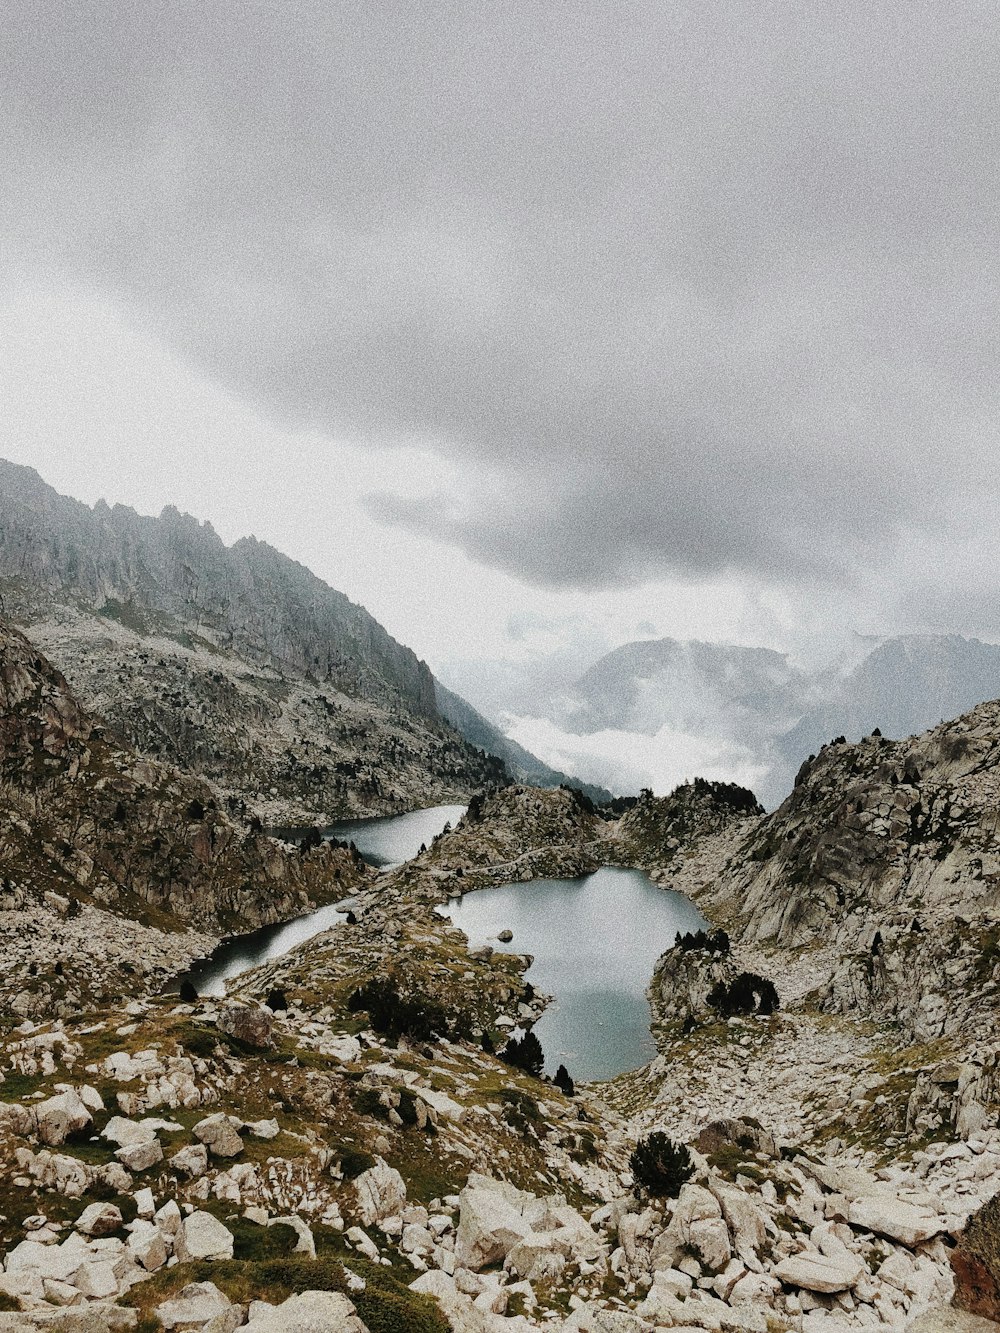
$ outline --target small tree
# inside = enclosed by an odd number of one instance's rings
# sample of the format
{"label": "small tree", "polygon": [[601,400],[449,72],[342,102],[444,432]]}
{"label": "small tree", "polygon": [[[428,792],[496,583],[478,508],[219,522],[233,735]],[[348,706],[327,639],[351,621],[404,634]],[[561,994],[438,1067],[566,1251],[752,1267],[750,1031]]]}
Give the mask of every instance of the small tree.
{"label": "small tree", "polygon": [[575,1095],[575,1087],[573,1079],[569,1074],[564,1065],[560,1065],[554,1075],[553,1082],[567,1097],[571,1097]]}
{"label": "small tree", "polygon": [[636,1182],[650,1194],[657,1197],[677,1198],[682,1186],[693,1174],[694,1168],[687,1146],[672,1141],[665,1133],[656,1131],[640,1139],[630,1157],[630,1166]]}
{"label": "small tree", "polygon": [[505,1062],[537,1078],[541,1077],[544,1065],[544,1055],[540,1042],[533,1032],[527,1031],[523,1038],[510,1037],[501,1055]]}

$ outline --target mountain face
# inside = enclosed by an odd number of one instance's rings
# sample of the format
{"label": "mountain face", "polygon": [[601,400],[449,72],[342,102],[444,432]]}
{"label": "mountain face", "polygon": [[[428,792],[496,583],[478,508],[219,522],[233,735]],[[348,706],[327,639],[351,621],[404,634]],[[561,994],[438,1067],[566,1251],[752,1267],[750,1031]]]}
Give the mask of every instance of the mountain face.
{"label": "mountain face", "polygon": [[612,795],[606,788],[583,782],[561,771],[551,768],[515,741],[506,736],[462,698],[445,687],[439,682],[435,682],[437,704],[442,715],[467,739],[488,753],[501,758],[514,779],[531,786],[546,787],[569,785],[578,787],[597,805],[612,799]]}
{"label": "mountain face", "polygon": [[[138,755],[117,743],[79,701],[63,677],[21,632],[0,621],[0,862],[4,869],[0,901],[0,937],[13,930],[13,942],[7,941],[4,987],[31,993],[48,984],[45,977],[22,975],[15,963],[25,933],[34,934],[52,913],[66,917],[53,948],[54,958],[73,957],[68,967],[59,969],[59,991],[76,984],[118,995],[131,988],[127,978],[156,960],[157,947],[148,940],[149,957],[125,947],[118,958],[114,942],[136,943],[107,922],[111,917],[140,926],[150,937],[194,927],[207,932],[244,931],[288,918],[343,895],[365,876],[352,854],[328,844],[298,854],[240,822],[204,782]],[[81,922],[93,938],[104,936],[100,959],[80,968],[77,948],[68,942]],[[31,1010],[31,1000],[24,1000],[20,1012]],[[53,1003],[50,985],[43,1002]],[[33,911],[42,915],[29,926]]]}
{"label": "mountain face", "polygon": [[75,597],[89,607],[155,627],[157,612],[252,663],[318,679],[348,694],[401,705],[414,715],[438,721],[433,678],[427,666],[399,644],[366,612],[297,563],[251,537],[227,547],[212,528],[168,506],[158,518],[144,517],[123,506],[99,503],[93,508],[58,494],[32,470],[0,461],[0,576],[28,590]]}
{"label": "mountain face", "polygon": [[839,741],[827,745],[801,768],[793,791],[776,812],[757,822],[712,878],[704,900],[719,919],[737,923],[737,935],[744,943],[787,950],[827,948],[833,954],[829,976],[817,962],[814,979],[822,1005],[832,1012],[850,1012],[892,1019],[915,1040],[925,1041],[960,1032],[966,1039],[996,1033],[1000,965],[1000,703],[986,703],[917,737],[898,742],[874,735],[854,745]]}
{"label": "mountain face", "polygon": [[955,717],[982,702],[1000,697],[1000,647],[955,635],[941,636],[906,636],[885,640],[830,689],[829,697],[810,710],[779,740],[782,753],[796,765],[835,735],[843,734],[849,740],[857,740],[878,727],[884,735],[899,738],[922,731],[944,719]]}
{"label": "mountain face", "polygon": [[808,695],[808,678],[789,663],[787,657],[772,650],[693,641],[660,640],[628,643],[601,658],[577,682],[565,709],[565,728],[583,734],[607,728],[654,735],[665,726],[686,733],[725,734],[742,743],[756,743],[792,722],[799,714]]}
{"label": "mountain face", "polygon": [[242,801],[268,824],[312,823],[464,800],[474,791],[507,780],[502,761],[470,744],[438,712],[433,674],[410,650],[396,643],[370,615],[290,559],[251,538],[227,548],[211,528],[168,508],[157,520],[101,503],[92,508],[57,494],[31,470],[0,462],[0,589],[7,612],[21,622],[93,709],[137,752],[208,779],[220,795]]}
{"label": "mountain face", "polygon": [[[637,778],[642,765],[649,769],[654,750],[668,762],[674,753],[685,771],[709,771],[717,776],[749,774],[754,790],[771,809],[786,796],[800,763],[835,735],[857,740],[877,728],[885,735],[901,739],[1000,695],[1000,646],[958,636],[912,636],[854,643],[863,652],[841,668],[807,672],[791,664],[785,655],[764,649],[666,639],[626,644],[600,659],[563,696],[546,704],[547,720],[562,729],[557,738],[569,743],[575,735],[596,737],[582,753],[599,756],[602,743],[613,747],[608,756],[627,754],[627,738],[636,737]],[[560,747],[572,752],[580,747],[568,743]],[[579,767],[592,777],[584,759]]]}

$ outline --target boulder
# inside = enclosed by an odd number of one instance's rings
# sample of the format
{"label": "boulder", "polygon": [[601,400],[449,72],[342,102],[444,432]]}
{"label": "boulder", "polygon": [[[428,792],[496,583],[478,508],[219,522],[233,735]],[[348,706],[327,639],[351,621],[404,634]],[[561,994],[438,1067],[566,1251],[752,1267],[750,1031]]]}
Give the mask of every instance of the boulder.
{"label": "boulder", "polygon": [[209,1212],[197,1211],[185,1218],[178,1236],[177,1245],[179,1256],[190,1260],[205,1259],[212,1260],[231,1259],[233,1255],[234,1237],[228,1229]]}
{"label": "boulder", "polygon": [[269,1008],[247,1005],[229,1004],[220,1008],[216,1021],[216,1025],[220,1031],[251,1047],[260,1049],[271,1045],[274,1022],[274,1014]]}
{"label": "boulder", "polygon": [[261,1310],[262,1303],[255,1303],[249,1321],[245,1326],[246,1333],[369,1333],[347,1296],[329,1291],[308,1291],[291,1297],[281,1304],[268,1310]]}
{"label": "boulder", "polygon": [[478,1183],[468,1185],[460,1194],[460,1215],[456,1238],[455,1255],[456,1265],[476,1272],[491,1264],[503,1262],[516,1245],[532,1233],[533,1227],[517,1197],[520,1192],[483,1177],[471,1178]]}
{"label": "boulder", "polygon": [[213,1282],[190,1283],[181,1289],[176,1297],[161,1304],[156,1310],[156,1316],[166,1330],[184,1329],[206,1324],[216,1316],[232,1308],[229,1300]]}
{"label": "boulder", "polygon": [[163,1150],[158,1140],[155,1136],[148,1141],[131,1143],[116,1150],[115,1156],[128,1171],[139,1172],[147,1169],[155,1165],[163,1159]]}
{"label": "boulder", "polygon": [[165,1240],[159,1228],[149,1221],[139,1221],[134,1224],[127,1244],[129,1250],[144,1270],[151,1272],[156,1271],[167,1262],[167,1250]]}
{"label": "boulder", "polygon": [[109,1203],[93,1203],[83,1210],[75,1225],[77,1231],[85,1235],[95,1237],[104,1237],[112,1234],[123,1226],[123,1217],[118,1207]]}
{"label": "boulder", "polygon": [[997,1333],[997,1325],[995,1321],[985,1319],[962,1310],[945,1307],[937,1307],[926,1311],[906,1325],[905,1333]]}
{"label": "boulder", "polygon": [[138,1122],[122,1116],[114,1116],[109,1120],[101,1134],[104,1139],[121,1147],[152,1142],[156,1139],[156,1130],[148,1122]]}
{"label": "boulder", "polygon": [[203,1143],[183,1147],[169,1159],[169,1164],[176,1170],[192,1179],[196,1179],[204,1175],[208,1168],[208,1149]]}
{"label": "boulder", "polygon": [[410,1284],[410,1290],[434,1297],[443,1312],[453,1333],[493,1333],[497,1326],[491,1315],[478,1309],[469,1295],[457,1289],[454,1278],[438,1269],[431,1269]]}
{"label": "boulder", "polygon": [[354,1182],[360,1220],[363,1226],[369,1226],[399,1213],[406,1201],[406,1187],[401,1175],[381,1158],[377,1158],[375,1165],[359,1175]]}
{"label": "boulder", "polygon": [[242,1122],[220,1111],[203,1119],[194,1126],[193,1133],[212,1155],[222,1157],[235,1157],[243,1151],[243,1141],[239,1132]]}
{"label": "boulder", "polygon": [[948,1230],[947,1220],[935,1212],[915,1205],[889,1195],[873,1195],[857,1199],[850,1204],[849,1219],[851,1225],[885,1236],[911,1248]]}
{"label": "boulder", "polygon": [[1000,1322],[1000,1194],[996,1194],[971,1217],[951,1255],[951,1263],[955,1278],[954,1303],[969,1313]]}
{"label": "boulder", "polygon": [[42,1142],[50,1146],[62,1145],[70,1135],[80,1133],[93,1123],[91,1113],[77,1092],[70,1089],[38,1103],[33,1109],[35,1124],[38,1136]]}
{"label": "boulder", "polygon": [[817,1253],[799,1253],[783,1260],[774,1268],[774,1274],[782,1283],[817,1293],[835,1293],[850,1290],[856,1285],[865,1270],[861,1261],[845,1251],[842,1255],[833,1258]]}

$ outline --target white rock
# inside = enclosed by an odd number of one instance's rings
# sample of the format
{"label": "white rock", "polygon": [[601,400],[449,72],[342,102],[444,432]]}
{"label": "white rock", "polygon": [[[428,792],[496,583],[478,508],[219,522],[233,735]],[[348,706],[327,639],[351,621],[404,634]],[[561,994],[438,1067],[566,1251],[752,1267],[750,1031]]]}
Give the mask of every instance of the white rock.
{"label": "white rock", "polygon": [[405,1183],[398,1171],[388,1165],[382,1158],[378,1158],[375,1165],[359,1175],[354,1182],[360,1219],[363,1226],[372,1225],[399,1212],[407,1200]]}
{"label": "white rock", "polygon": [[801,1253],[782,1260],[774,1269],[774,1274],[780,1281],[807,1291],[823,1293],[835,1293],[849,1290],[857,1284],[864,1270],[862,1262],[846,1255],[842,1258],[833,1259],[818,1253]]}
{"label": "white rock", "polygon": [[234,1237],[228,1229],[210,1213],[200,1210],[194,1212],[184,1220],[178,1240],[178,1250],[185,1258],[214,1260],[231,1259],[233,1255]]}

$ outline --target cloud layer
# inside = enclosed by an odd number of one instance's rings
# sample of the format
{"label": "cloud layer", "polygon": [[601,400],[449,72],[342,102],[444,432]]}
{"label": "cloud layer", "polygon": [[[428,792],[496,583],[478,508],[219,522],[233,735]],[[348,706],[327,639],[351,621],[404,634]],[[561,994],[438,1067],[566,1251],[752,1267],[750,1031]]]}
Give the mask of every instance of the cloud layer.
{"label": "cloud layer", "polygon": [[792,588],[856,587],[906,539],[937,553],[971,539],[995,504],[1000,369],[994,320],[1000,294],[995,97],[1000,67],[993,5],[872,2],[809,6],[728,3],[521,5],[268,3],[95,3],[84,6],[21,4],[3,25],[0,226],[16,263],[63,272],[112,296],[185,358],[283,423],[389,450],[402,444],[433,450],[454,466],[454,482],[438,494],[373,493],[370,512],[455,544],[478,559],[541,586],[601,588],[665,577],[737,576]]}

